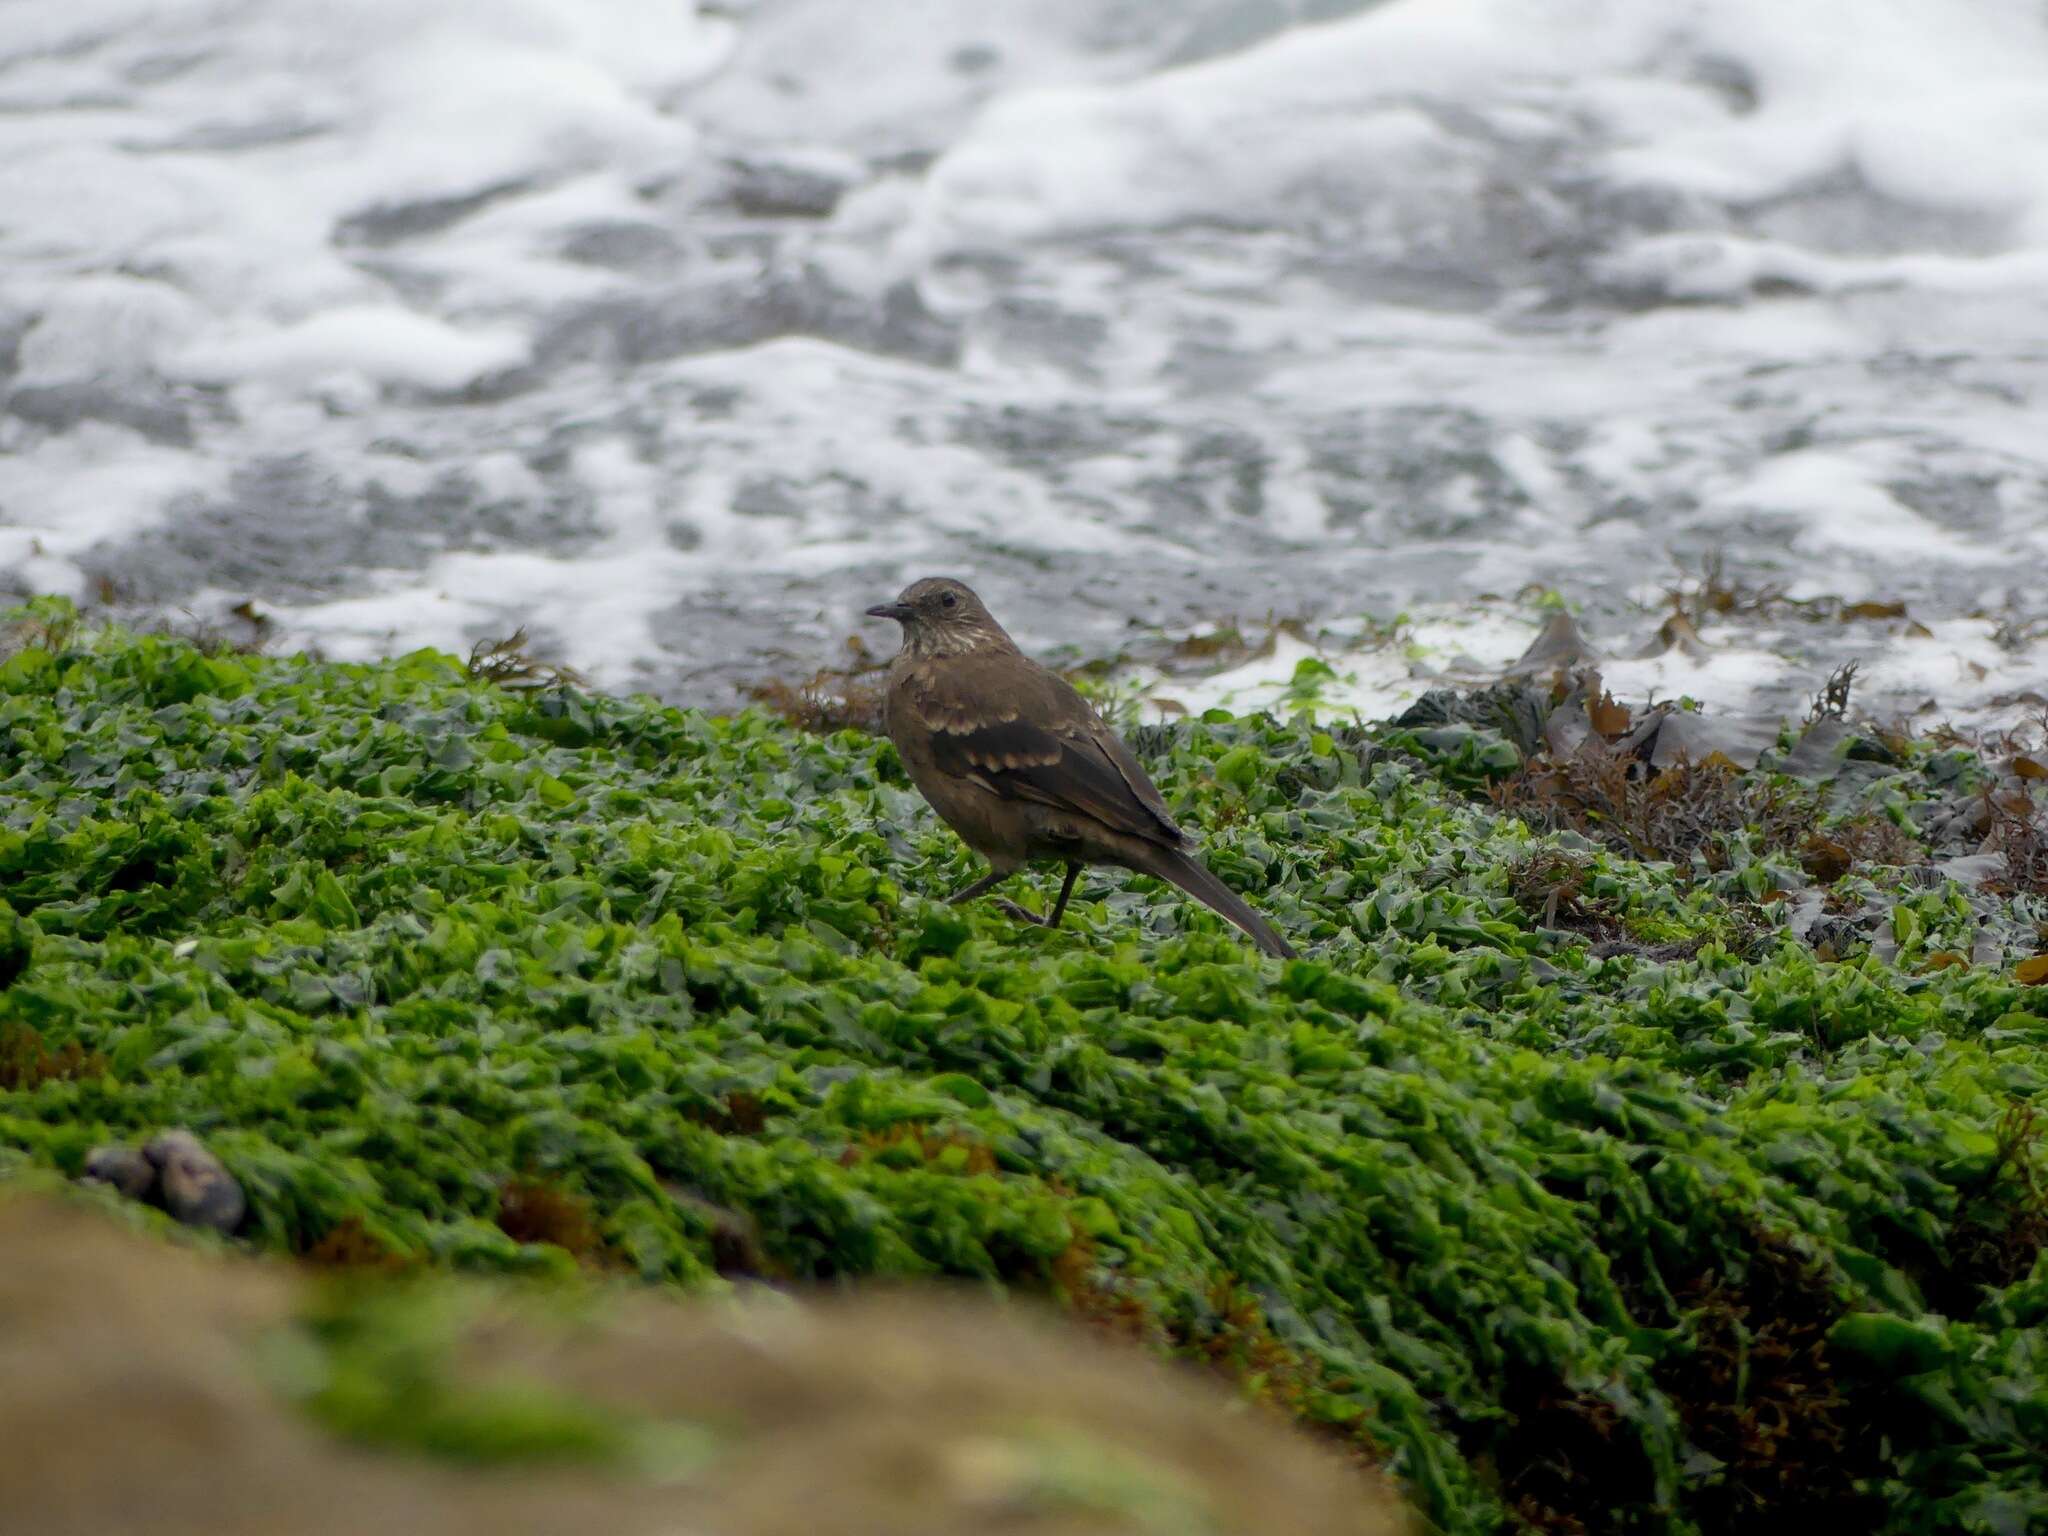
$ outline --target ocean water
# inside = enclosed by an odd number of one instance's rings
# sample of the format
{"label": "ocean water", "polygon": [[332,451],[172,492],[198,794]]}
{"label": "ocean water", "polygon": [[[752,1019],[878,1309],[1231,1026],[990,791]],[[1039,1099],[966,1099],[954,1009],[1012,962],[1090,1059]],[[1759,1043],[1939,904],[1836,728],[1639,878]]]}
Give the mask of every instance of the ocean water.
{"label": "ocean water", "polygon": [[[1496,674],[1561,603],[1575,611],[1617,691],[1795,714],[1835,666],[1857,660],[1863,703],[1925,723],[2010,718],[2048,689],[2048,12],[2035,0],[879,0],[693,4],[627,0],[5,0],[0,5],[0,592],[60,591],[141,622],[265,618],[270,641],[360,657],[529,629],[538,650],[605,685],[723,706],[762,676],[798,677],[895,638],[859,611],[927,572],[970,579],[1027,648],[1064,659],[1117,658],[1154,708],[1272,702],[1305,659],[1329,664],[1328,699],[1379,714],[1431,684]],[[1679,591],[1693,627],[1666,626]]]}

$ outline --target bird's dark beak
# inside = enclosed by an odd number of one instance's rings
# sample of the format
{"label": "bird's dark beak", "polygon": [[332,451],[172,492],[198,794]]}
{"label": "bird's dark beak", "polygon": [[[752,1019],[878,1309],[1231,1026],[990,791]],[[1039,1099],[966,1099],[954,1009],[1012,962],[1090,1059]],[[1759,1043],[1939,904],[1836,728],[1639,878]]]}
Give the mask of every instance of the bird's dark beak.
{"label": "bird's dark beak", "polygon": [[908,606],[900,603],[885,603],[872,606],[865,610],[868,616],[901,622],[907,619],[912,611]]}

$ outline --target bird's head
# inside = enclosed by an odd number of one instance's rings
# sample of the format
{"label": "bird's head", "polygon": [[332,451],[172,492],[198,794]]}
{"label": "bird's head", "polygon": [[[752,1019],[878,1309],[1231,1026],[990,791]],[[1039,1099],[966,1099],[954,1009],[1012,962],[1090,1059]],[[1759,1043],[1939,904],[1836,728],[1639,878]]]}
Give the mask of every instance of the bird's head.
{"label": "bird's head", "polygon": [[867,608],[868,616],[895,620],[902,626],[905,650],[917,655],[941,655],[962,654],[992,647],[1011,648],[1010,638],[971,589],[959,581],[934,576],[910,584],[894,601]]}

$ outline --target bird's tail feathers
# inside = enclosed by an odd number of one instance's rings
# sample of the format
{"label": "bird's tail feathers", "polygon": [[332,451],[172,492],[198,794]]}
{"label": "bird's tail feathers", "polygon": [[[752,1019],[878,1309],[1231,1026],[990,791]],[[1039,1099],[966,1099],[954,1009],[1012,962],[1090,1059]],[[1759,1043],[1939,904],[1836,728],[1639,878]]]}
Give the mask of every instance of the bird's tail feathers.
{"label": "bird's tail feathers", "polygon": [[1293,958],[1296,952],[1267,922],[1200,862],[1182,851],[1152,845],[1131,862],[1142,871],[1173,884],[1219,913],[1249,936],[1264,953],[1282,958]]}

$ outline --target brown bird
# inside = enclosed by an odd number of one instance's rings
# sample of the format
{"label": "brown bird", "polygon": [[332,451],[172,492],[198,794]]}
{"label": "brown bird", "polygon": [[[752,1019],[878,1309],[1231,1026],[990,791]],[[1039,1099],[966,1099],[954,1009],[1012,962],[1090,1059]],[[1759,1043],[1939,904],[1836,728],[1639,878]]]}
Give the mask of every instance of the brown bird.
{"label": "brown bird", "polygon": [[928,578],[909,585],[896,601],[867,608],[868,615],[900,622],[904,644],[888,670],[885,725],[914,783],[943,820],[992,866],[989,873],[945,899],[956,903],[982,895],[1030,860],[1060,860],[1065,877],[1051,915],[1042,917],[1004,900],[996,904],[1013,918],[1057,927],[1083,864],[1112,864],[1164,879],[1222,914],[1269,954],[1289,958],[1295,952],[1260,916],[1186,851],[1191,841],[1171,818],[1155,785],[1115,733],[1066,681],[1024,656],[971,589],[954,579]]}

